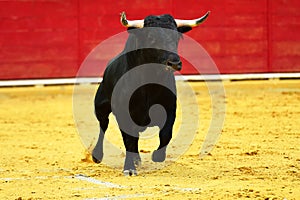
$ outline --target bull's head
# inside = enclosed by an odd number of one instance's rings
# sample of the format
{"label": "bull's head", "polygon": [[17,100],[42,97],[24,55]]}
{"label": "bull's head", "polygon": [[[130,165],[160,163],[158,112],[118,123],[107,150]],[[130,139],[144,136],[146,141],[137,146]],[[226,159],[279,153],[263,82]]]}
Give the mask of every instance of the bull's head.
{"label": "bull's head", "polygon": [[148,62],[157,62],[166,65],[168,69],[177,70],[177,71],[181,70],[182,64],[180,58],[177,53],[179,39],[181,38],[181,33],[184,33],[201,24],[208,16],[210,12],[208,12],[203,16],[199,18],[191,20],[186,20],[174,19],[171,15],[165,14],[166,15],[155,16],[151,15],[147,17],[143,20],[127,20],[126,16],[124,11],[121,15],[121,24],[126,27],[130,30],[134,29],[138,29],[138,34],[135,34],[135,40],[134,45],[136,49],[147,49],[147,55],[142,59],[148,58]]}

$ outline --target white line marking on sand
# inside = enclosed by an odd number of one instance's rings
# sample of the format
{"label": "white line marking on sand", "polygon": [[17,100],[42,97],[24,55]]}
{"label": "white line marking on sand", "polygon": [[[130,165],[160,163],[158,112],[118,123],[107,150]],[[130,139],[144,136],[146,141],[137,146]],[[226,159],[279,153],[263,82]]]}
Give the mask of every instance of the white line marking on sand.
{"label": "white line marking on sand", "polygon": [[40,179],[38,180],[43,179],[41,180],[50,179],[55,179],[68,178],[72,178],[72,176],[38,176],[34,177],[0,177],[0,180],[7,181],[25,180]]}
{"label": "white line marking on sand", "polygon": [[76,177],[77,179],[86,181],[92,183],[99,185],[101,185],[105,186],[109,188],[127,188],[124,186],[108,182],[106,182],[99,180],[83,175],[79,174],[80,175],[75,175],[75,179]]}
{"label": "white line marking on sand", "polygon": [[143,198],[149,196],[147,197],[154,195],[152,194],[124,194],[126,195],[113,196],[109,197],[97,198],[88,198],[84,200],[105,200],[120,199],[136,198]]}
{"label": "white line marking on sand", "polygon": [[[130,186],[126,186],[109,182],[102,181],[85,175],[79,174],[78,174],[74,176],[45,176],[25,177],[0,177],[1,182],[2,181],[20,181],[38,179],[38,180],[53,179],[77,179],[81,181],[85,181],[108,188],[113,188],[122,189],[127,188]],[[152,196],[155,194],[151,194],[143,193],[141,194],[125,194],[117,196],[109,196],[97,198],[87,198],[84,200],[102,200],[121,199],[142,198]],[[174,186],[176,187],[170,187],[170,189],[179,191],[184,193],[187,192],[199,192],[203,189],[197,188],[184,188],[178,187]],[[98,188],[79,188],[82,189],[89,189],[93,190]],[[153,188],[151,187],[146,187],[149,188]],[[134,185],[133,188],[135,188]]]}

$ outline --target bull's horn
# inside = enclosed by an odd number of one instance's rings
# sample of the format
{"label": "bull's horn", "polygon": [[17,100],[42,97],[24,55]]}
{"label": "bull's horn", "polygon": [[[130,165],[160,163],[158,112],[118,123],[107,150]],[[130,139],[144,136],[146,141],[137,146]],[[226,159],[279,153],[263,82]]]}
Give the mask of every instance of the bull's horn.
{"label": "bull's horn", "polygon": [[191,20],[187,20],[175,19],[177,26],[178,27],[187,26],[191,27],[195,27],[199,25],[209,16],[210,12],[209,10],[205,15],[199,18]]}
{"label": "bull's horn", "polygon": [[122,12],[121,15],[121,24],[126,27],[132,27],[139,28],[143,28],[144,24],[144,20],[128,20],[127,21],[125,12]]}

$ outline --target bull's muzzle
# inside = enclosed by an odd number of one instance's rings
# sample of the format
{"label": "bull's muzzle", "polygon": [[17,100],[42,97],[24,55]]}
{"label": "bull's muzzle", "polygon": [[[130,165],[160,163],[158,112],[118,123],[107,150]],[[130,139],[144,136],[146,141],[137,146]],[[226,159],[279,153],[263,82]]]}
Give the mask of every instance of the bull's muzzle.
{"label": "bull's muzzle", "polygon": [[166,64],[168,69],[177,71],[180,71],[182,67],[182,63],[179,56],[175,53],[168,53],[167,55],[167,59]]}
{"label": "bull's muzzle", "polygon": [[171,60],[167,61],[166,66],[167,64],[167,67],[172,69],[176,71],[180,71],[182,67],[182,62],[180,60],[176,61],[169,61]]}

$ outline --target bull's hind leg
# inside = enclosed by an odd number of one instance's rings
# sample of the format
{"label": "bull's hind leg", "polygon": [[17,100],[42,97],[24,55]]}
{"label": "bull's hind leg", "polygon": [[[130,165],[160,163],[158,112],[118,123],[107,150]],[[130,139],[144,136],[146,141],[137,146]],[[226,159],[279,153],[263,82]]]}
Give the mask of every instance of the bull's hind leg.
{"label": "bull's hind leg", "polygon": [[137,133],[136,136],[134,136],[124,133],[126,132],[121,131],[122,133],[123,140],[125,147],[126,151],[126,155],[124,165],[124,170],[123,172],[125,176],[132,175],[137,175],[137,172],[136,167],[140,166],[141,162],[141,159],[138,150],[138,142],[139,138]]}
{"label": "bull's hind leg", "polygon": [[103,157],[103,143],[105,132],[107,129],[109,121],[109,118],[108,118],[111,111],[111,108],[109,103],[105,103],[97,106],[97,104],[96,103],[95,110],[96,116],[100,124],[100,131],[98,140],[96,145],[94,149],[93,148],[92,156],[93,160],[95,163],[99,163],[102,161]]}
{"label": "bull's hind leg", "polygon": [[157,150],[154,151],[152,155],[152,161],[157,162],[161,162],[165,161],[166,155],[166,149],[172,137],[172,132],[173,126],[175,119],[175,113],[176,111],[172,112],[169,112],[168,115],[166,122],[164,126],[160,131],[159,136],[160,140],[160,144]]}

